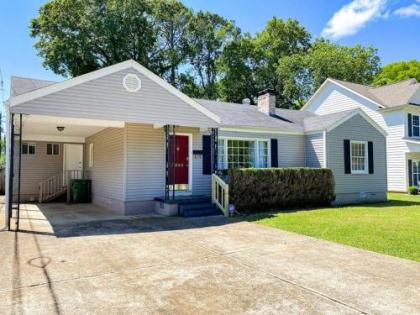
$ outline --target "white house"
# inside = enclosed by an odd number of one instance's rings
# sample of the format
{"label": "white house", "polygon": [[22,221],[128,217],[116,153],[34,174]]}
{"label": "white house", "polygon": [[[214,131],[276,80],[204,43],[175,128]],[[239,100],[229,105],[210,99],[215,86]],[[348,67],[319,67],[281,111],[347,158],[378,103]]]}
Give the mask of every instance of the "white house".
{"label": "white house", "polygon": [[387,168],[388,190],[406,192],[409,185],[420,186],[420,84],[414,79],[407,80],[397,83],[376,88],[332,79],[327,79],[301,110],[323,115],[350,109],[360,108],[387,132]]}

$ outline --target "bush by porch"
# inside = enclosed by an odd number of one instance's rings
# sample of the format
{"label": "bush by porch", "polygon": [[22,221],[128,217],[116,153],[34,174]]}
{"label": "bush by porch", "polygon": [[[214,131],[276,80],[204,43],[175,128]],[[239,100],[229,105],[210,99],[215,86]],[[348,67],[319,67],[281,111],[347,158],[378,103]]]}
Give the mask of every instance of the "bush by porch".
{"label": "bush by porch", "polygon": [[300,206],[324,206],[328,205],[335,199],[334,190],[334,178],[331,170],[327,169],[313,168],[279,168],[257,169],[233,169],[229,171],[229,176],[230,202],[234,204],[239,212],[257,212],[272,209],[286,208]]}

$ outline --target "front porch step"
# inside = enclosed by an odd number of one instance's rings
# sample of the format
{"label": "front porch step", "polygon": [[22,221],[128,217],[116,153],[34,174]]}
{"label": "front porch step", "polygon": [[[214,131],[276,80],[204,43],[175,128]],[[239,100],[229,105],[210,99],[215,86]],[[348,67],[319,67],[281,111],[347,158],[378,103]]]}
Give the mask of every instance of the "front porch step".
{"label": "front porch step", "polygon": [[204,203],[200,202],[202,203],[194,203],[180,204],[178,205],[179,209],[179,215],[185,217],[199,217],[204,216],[221,215],[222,213],[216,206],[211,203],[207,202],[208,203]]}

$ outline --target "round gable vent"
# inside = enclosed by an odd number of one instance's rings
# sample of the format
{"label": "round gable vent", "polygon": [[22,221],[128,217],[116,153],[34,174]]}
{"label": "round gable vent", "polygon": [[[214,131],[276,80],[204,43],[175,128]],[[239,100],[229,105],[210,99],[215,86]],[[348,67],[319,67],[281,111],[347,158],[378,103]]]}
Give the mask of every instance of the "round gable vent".
{"label": "round gable vent", "polygon": [[141,81],[139,77],[135,74],[131,74],[132,73],[125,75],[125,77],[123,79],[123,85],[127,91],[132,92],[136,92],[141,89]]}

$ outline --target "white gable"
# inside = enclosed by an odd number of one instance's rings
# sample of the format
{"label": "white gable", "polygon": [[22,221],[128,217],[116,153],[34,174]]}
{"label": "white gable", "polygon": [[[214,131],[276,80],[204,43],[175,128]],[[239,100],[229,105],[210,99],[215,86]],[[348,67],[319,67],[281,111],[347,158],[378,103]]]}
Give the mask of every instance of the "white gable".
{"label": "white gable", "polygon": [[[144,72],[136,66],[129,66],[121,70],[104,72],[108,68],[97,70],[106,73],[101,76],[85,79],[96,72],[15,97],[11,101],[11,111],[28,114],[70,117],[122,121],[135,123],[166,124],[171,124],[200,127],[214,127],[218,125],[216,116],[188,97],[169,85],[161,79],[154,75],[150,77],[150,72]],[[136,75],[140,80],[141,87],[136,91],[128,91],[123,83],[127,74]]]}
{"label": "white gable", "polygon": [[361,109],[372,119],[383,128],[387,128],[382,116],[378,111],[379,107],[374,103],[359,95],[330,81],[328,81],[322,86],[306,105],[304,109],[317,114],[322,115],[354,109]]}

